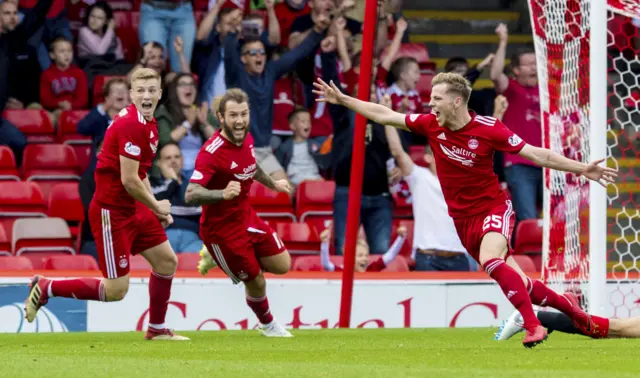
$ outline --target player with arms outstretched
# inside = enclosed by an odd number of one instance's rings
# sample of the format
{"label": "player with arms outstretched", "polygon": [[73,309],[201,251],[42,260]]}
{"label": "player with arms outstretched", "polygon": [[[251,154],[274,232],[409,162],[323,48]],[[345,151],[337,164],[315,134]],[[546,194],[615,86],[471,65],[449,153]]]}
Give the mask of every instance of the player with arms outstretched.
{"label": "player with arms outstretched", "polygon": [[249,202],[249,192],[254,179],[275,191],[289,193],[291,189],[287,180],[274,180],[262,170],[256,162],[252,136],[248,133],[250,114],[247,94],[239,89],[229,89],[221,99],[217,115],[221,128],[202,147],[196,159],[195,170],[186,191],[185,202],[203,206],[200,227],[200,236],[209,253],[203,253],[198,268],[203,275],[217,264],[234,283],[245,282],[246,302],[256,315],[261,325],[261,334],[270,337],[288,337],[292,336],[271,314],[266,293],[266,282],[262,271],[278,274],[287,274],[291,264],[291,258],[277,234],[263,221],[259,219]]}
{"label": "player with arms outstretched", "polygon": [[589,328],[590,317],[579,307],[575,295],[566,292],[562,297],[539,281],[532,281],[522,272],[511,256],[510,237],[512,233],[514,218],[513,208],[493,171],[493,155],[496,150],[518,154],[540,166],[581,174],[604,185],[608,182],[613,182],[617,174],[615,170],[598,166],[604,159],[587,164],[574,161],[547,150],[529,145],[511,131],[500,121],[492,117],[479,116],[469,110],[467,105],[471,92],[471,86],[467,80],[455,73],[442,73],[433,78],[430,106],[432,113],[404,115],[379,104],[364,102],[346,95],[331,81],[330,85],[319,79],[314,85],[318,100],[344,106],[375,122],[411,131],[427,137],[433,151],[437,172],[448,208],[463,246],[469,253],[499,285],[507,298],[523,316],[526,333],[523,343],[525,347],[532,347],[546,340],[547,332],[536,317],[531,304],[544,305],[558,309],[568,316],[580,327]]}
{"label": "player with arms outstretched", "polygon": [[131,97],[134,103],[117,114],[106,132],[95,171],[96,191],[89,207],[88,218],[97,247],[99,263],[104,279],[84,278],[53,280],[38,276],[34,277],[26,304],[27,321],[33,322],[39,309],[52,297],[60,297],[108,302],[123,300],[129,288],[130,255],[141,254],[153,268],[149,280],[149,326],[144,339],[151,340],[188,340],[188,338],[174,334],[164,323],[171,291],[172,280],[177,266],[177,258],[168,241],[163,227],[172,223],[169,200],[157,201],[152,193],[147,173],[151,167],[158,144],[158,129],[153,115],[162,92],[160,77],[155,71],[143,68],[135,71],[131,77]]}

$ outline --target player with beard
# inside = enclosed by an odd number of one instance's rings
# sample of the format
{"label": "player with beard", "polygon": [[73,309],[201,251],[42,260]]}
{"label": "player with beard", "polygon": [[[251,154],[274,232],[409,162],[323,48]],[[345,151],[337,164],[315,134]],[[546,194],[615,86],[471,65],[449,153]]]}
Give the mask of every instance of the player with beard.
{"label": "player with beard", "polygon": [[217,114],[221,128],[203,146],[196,159],[195,170],[186,191],[185,203],[202,205],[203,209],[200,225],[200,235],[209,253],[202,253],[199,269],[203,275],[217,264],[234,283],[244,282],[247,302],[261,324],[261,334],[270,337],[293,337],[271,314],[266,293],[266,282],[262,271],[278,274],[287,274],[291,264],[291,258],[277,234],[256,215],[249,202],[249,192],[254,179],[275,191],[288,193],[292,190],[287,180],[273,180],[256,162],[253,137],[248,133],[250,117],[249,100],[247,94],[239,89],[229,89],[221,99]]}
{"label": "player with beard", "polygon": [[546,149],[527,144],[498,119],[479,115],[467,108],[472,86],[463,76],[453,73],[440,73],[433,78],[430,105],[431,113],[403,115],[379,104],[364,102],[346,95],[332,82],[328,84],[320,79],[314,85],[318,100],[344,106],[377,123],[402,129],[426,136],[434,154],[437,175],[440,181],[447,207],[463,246],[474,259],[479,262],[490,277],[496,281],[509,301],[522,315],[526,334],[523,340],[524,347],[533,347],[547,339],[547,332],[535,315],[532,304],[543,305],[557,309],[569,316],[578,328],[590,329],[594,326],[591,317],[580,308],[576,296],[570,292],[559,295],[539,281],[533,281],[525,275],[511,256],[511,237],[515,215],[512,204],[500,186],[497,177],[493,171],[493,156],[495,151],[517,154],[539,166],[573,173],[598,182],[605,187],[617,177],[617,170],[599,166],[603,159],[586,164],[572,160]]}
{"label": "player with beard", "polygon": [[188,338],[174,334],[164,323],[170,297],[172,281],[177,265],[177,258],[167,239],[164,226],[172,224],[169,200],[157,201],[152,192],[147,173],[151,167],[158,144],[158,133],[156,123],[153,115],[162,93],[160,76],[150,68],[137,69],[132,75],[130,92],[133,104],[120,111],[106,132],[95,172],[96,190],[90,205],[88,215],[92,233],[96,242],[99,264],[104,278],[82,278],[55,280],[39,276],[33,278],[26,304],[27,321],[33,322],[39,309],[52,297],[60,297],[108,302],[122,300],[128,291],[129,285],[130,255],[141,254],[153,268],[149,280],[149,326],[145,336],[146,340],[188,340]]}

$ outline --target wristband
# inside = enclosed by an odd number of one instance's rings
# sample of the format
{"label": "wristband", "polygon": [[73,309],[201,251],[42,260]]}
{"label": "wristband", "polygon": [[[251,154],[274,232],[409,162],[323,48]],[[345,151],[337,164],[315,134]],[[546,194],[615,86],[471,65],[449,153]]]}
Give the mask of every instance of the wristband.
{"label": "wristband", "polygon": [[187,130],[191,130],[192,126],[186,119],[184,122],[180,125],[186,128]]}

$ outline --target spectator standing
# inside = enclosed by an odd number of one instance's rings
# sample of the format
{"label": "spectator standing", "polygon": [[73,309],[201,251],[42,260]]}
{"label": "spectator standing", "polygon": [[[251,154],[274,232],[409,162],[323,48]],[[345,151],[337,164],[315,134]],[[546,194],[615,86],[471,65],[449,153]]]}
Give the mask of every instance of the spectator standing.
{"label": "spectator standing", "polygon": [[[412,257],[415,261],[415,271],[462,271],[477,270],[477,265],[467,253],[458,236],[453,220],[448,214],[448,210],[436,172],[435,161],[430,147],[426,145],[424,159],[428,165],[428,169],[415,164],[403,148],[397,130],[391,126],[386,126],[385,130],[391,153],[395,159],[398,166],[409,185],[412,195],[412,204],[414,220],[414,236]],[[390,98],[386,97],[383,103],[390,108]]]}
{"label": "spectator standing", "polygon": [[197,92],[194,78],[189,74],[178,74],[174,80],[167,87],[167,101],[157,109],[155,115],[158,126],[159,140],[160,146],[174,141],[181,150],[180,164],[185,174],[190,175],[195,165],[195,159],[205,141],[214,134],[215,128],[207,121],[207,112],[195,106]]}
{"label": "spectator standing", "polygon": [[277,61],[267,61],[265,44],[260,39],[245,39],[240,52],[238,46],[238,37],[236,33],[229,33],[226,38],[224,46],[225,80],[228,88],[240,88],[248,93],[251,111],[250,118],[250,131],[254,139],[256,159],[266,173],[276,180],[285,179],[286,173],[273,154],[270,144],[272,133],[274,83],[286,73],[291,70],[303,59],[312,54],[321,42],[324,32],[329,25],[329,17],[323,16],[318,18],[313,31],[298,47],[283,55]]}
{"label": "spectator standing", "polygon": [[[277,149],[281,143],[293,136],[293,131],[290,126],[289,115],[298,107],[304,107],[305,103],[304,90],[302,82],[298,79],[294,72],[288,72],[275,82],[274,89],[273,114],[271,147]],[[272,59],[277,60],[285,52],[281,46],[272,52]]]}
{"label": "spectator standing", "polygon": [[306,15],[310,14],[310,8],[308,4],[308,0],[285,0],[275,5],[275,11],[280,27],[280,45],[284,47],[289,47],[289,37],[291,33],[291,29],[294,22],[297,18]]}
{"label": "spectator standing", "polygon": [[88,88],[87,79],[84,72],[72,63],[73,59],[73,47],[71,42],[63,37],[58,37],[50,44],[50,56],[53,63],[49,68],[42,73],[40,84],[40,97],[42,106],[47,110],[53,112],[55,121],[61,112],[67,110],[75,110],[87,108],[88,103]]}
{"label": "spectator standing", "polygon": [[201,206],[187,206],[184,201],[186,188],[191,174],[185,175],[183,167],[183,158],[179,145],[174,142],[170,142],[159,148],[157,164],[161,172],[161,176],[150,175],[150,182],[154,196],[158,200],[169,200],[171,204],[171,214],[174,222],[166,229],[168,239],[172,247],[177,253],[186,252],[199,252],[203,244],[199,236],[199,222],[202,211]]}
{"label": "spectator standing", "polygon": [[170,63],[172,71],[177,72],[183,72],[180,53],[173,44],[179,36],[183,43],[183,53],[188,65],[191,60],[192,53],[196,32],[196,26],[193,12],[193,8],[190,0],[143,0],[140,9],[140,15],[139,36],[141,44],[144,45],[150,42],[157,42],[162,46],[165,51],[169,50]]}
{"label": "spectator standing", "polygon": [[[67,0],[54,0],[41,27],[32,36],[29,41],[29,44],[36,48],[39,62],[42,70],[47,69],[51,64],[48,47],[55,38],[62,37],[72,41],[73,37],[67,17]],[[24,11],[31,11],[40,0],[20,0],[20,9]]]}
{"label": "spectator standing", "polygon": [[[527,143],[536,147],[542,147],[542,131],[541,127],[539,93],[536,66],[536,58],[534,50],[530,49],[519,50],[513,56],[511,61],[514,78],[510,78],[503,72],[508,38],[508,32],[506,24],[501,24],[495,29],[499,39],[499,44],[491,68],[491,78],[498,94],[503,94],[509,105],[503,116],[504,122]],[[514,209],[517,215],[515,229],[519,221],[538,217],[537,207],[541,204],[543,187],[542,178],[542,169],[518,155],[504,154],[505,175],[513,201]]]}
{"label": "spectator standing", "polygon": [[[478,64],[473,67],[469,67],[469,64],[466,58],[462,57],[454,57],[449,59],[445,65],[445,72],[454,72],[462,75],[473,85],[481,75],[485,68],[491,67],[494,58],[494,54],[490,53]],[[496,94],[494,88],[488,88],[480,90],[474,90],[469,101],[469,107],[481,115],[490,115],[492,112],[492,102]]]}
{"label": "spectator standing", "polygon": [[6,105],[16,106],[15,100],[9,98],[10,79],[15,60],[11,60],[17,51],[25,46],[30,36],[38,30],[51,6],[53,0],[40,0],[31,11],[27,13],[20,24],[18,24],[18,10],[15,2],[7,1],[0,2],[0,143],[7,145],[13,150],[17,163],[21,163],[23,150],[26,145],[26,138],[15,126],[2,119],[1,115]]}

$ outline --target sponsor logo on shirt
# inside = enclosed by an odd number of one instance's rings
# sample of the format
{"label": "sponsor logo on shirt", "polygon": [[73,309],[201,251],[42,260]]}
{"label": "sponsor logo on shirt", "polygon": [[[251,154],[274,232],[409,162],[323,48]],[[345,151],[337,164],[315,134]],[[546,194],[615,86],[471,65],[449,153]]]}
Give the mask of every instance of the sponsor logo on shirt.
{"label": "sponsor logo on shirt", "polygon": [[515,134],[511,136],[510,136],[508,140],[509,144],[512,146],[516,146],[522,142],[522,139],[518,136]]}
{"label": "sponsor logo on shirt", "polygon": [[476,158],[477,155],[474,153],[459,147],[453,146],[449,149],[448,147],[439,144],[441,149],[446,156],[452,160],[460,162],[463,166],[473,166],[474,163],[472,159]]}
{"label": "sponsor logo on shirt", "polygon": [[474,138],[473,138],[468,141],[468,146],[469,148],[474,150],[478,148],[479,144],[479,142]]}
{"label": "sponsor logo on shirt", "polygon": [[137,146],[130,142],[128,142],[125,144],[124,151],[133,156],[139,156],[141,152],[141,151],[140,147]]}
{"label": "sponsor logo on shirt", "polygon": [[197,170],[194,170],[193,174],[192,172],[191,180],[199,180],[203,179],[203,174]]}
{"label": "sponsor logo on shirt", "polygon": [[239,180],[243,181],[247,180],[251,178],[255,175],[257,168],[256,164],[254,163],[248,167],[243,169],[243,173],[237,173],[233,175]]}

